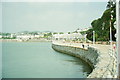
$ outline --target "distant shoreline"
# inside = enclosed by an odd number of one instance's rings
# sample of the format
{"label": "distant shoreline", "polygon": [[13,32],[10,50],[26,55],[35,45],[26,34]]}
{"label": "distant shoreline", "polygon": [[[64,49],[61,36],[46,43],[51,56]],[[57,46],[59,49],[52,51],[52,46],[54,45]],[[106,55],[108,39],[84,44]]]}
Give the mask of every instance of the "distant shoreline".
{"label": "distant shoreline", "polygon": [[0,42],[51,42],[51,40],[45,40],[35,39],[27,40],[23,40],[11,39],[0,39]]}
{"label": "distant shoreline", "polygon": [[[0,42],[52,42],[52,40],[42,39],[34,39],[24,40],[18,39],[20,40],[16,39],[0,39]],[[107,41],[106,42],[104,41],[98,41],[94,43],[98,44],[109,45],[111,44]],[[77,42],[71,41],[73,42],[67,41],[64,42],[71,43],[85,43],[83,42],[79,42],[75,41]],[[112,44],[116,44],[117,43],[113,41]],[[91,42],[87,43],[90,44],[94,44]]]}

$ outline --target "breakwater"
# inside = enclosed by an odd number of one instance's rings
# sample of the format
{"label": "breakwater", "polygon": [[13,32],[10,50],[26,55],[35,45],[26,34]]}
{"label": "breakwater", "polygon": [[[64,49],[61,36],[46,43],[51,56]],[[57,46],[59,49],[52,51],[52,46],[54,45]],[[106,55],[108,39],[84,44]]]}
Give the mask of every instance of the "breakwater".
{"label": "breakwater", "polygon": [[91,47],[91,46],[86,49],[82,48],[78,46],[74,46],[70,44],[68,45],[67,43],[67,45],[64,43],[60,44],[62,43],[52,43],[52,48],[57,51],[71,55],[82,59],[88,63],[93,69],[92,73],[87,77],[90,78],[116,78],[116,69],[115,71],[116,67],[116,62],[115,58],[112,58],[109,54],[109,49],[108,47],[110,46],[102,45],[104,46],[98,45],[95,47]]}

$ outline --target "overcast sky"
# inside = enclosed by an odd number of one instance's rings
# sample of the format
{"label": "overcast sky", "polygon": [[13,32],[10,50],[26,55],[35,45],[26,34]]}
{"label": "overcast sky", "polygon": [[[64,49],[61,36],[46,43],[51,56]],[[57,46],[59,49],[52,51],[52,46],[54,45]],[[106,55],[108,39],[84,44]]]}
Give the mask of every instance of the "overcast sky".
{"label": "overcast sky", "polygon": [[90,24],[93,20],[98,18],[102,16],[103,13],[106,8],[106,6],[107,2],[71,2],[3,2],[2,5],[2,28],[3,32],[11,32],[28,31],[55,31],[64,32],[73,31],[77,29],[78,28],[83,29],[91,26]]}

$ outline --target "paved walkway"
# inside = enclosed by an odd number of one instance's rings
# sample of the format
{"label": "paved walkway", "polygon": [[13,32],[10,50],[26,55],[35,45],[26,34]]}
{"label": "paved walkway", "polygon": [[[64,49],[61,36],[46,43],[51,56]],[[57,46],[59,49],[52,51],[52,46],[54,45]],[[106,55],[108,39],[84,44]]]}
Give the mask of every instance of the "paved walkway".
{"label": "paved walkway", "polygon": [[84,44],[84,49],[88,49],[88,47],[92,47],[98,50],[100,52],[99,56],[100,54],[99,59],[100,61],[99,62],[96,66],[96,67],[93,71],[88,77],[89,78],[93,78],[98,77],[99,78],[103,77],[104,78],[108,78],[106,77],[110,78],[117,77],[115,76],[116,72],[115,73],[116,69],[116,57],[114,56],[115,54],[115,50],[111,50],[111,46],[109,45],[95,44],[81,43],[73,43],[65,42],[57,41],[52,42],[59,45],[62,45],[69,46],[83,48],[82,44],[83,46]]}

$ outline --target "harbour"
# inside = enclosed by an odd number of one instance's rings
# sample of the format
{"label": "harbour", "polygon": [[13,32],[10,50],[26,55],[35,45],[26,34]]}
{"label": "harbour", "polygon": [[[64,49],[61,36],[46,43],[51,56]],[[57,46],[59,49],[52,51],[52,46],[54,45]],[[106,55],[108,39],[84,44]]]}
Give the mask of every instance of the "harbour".
{"label": "harbour", "polygon": [[85,78],[90,74],[92,70],[90,66],[87,63],[80,59],[64,54],[54,51],[51,46],[51,42],[3,42],[2,44],[3,50],[2,48],[3,52],[2,57],[3,57],[2,64],[2,70],[3,78]]}

